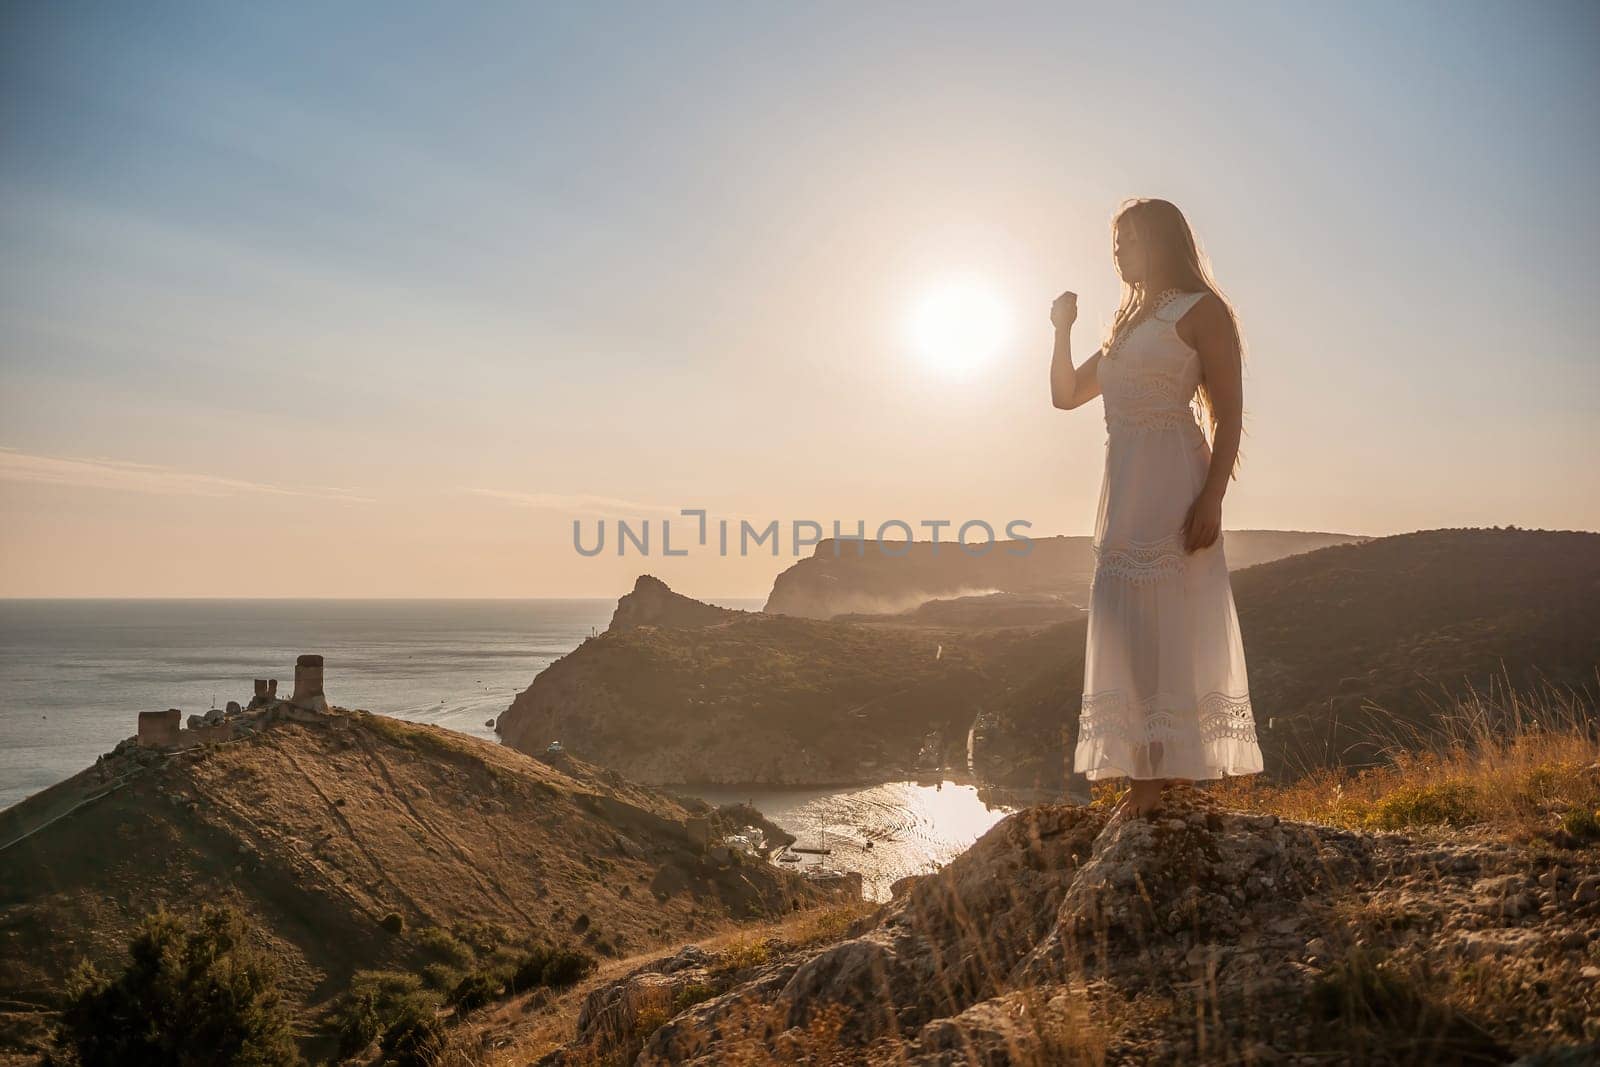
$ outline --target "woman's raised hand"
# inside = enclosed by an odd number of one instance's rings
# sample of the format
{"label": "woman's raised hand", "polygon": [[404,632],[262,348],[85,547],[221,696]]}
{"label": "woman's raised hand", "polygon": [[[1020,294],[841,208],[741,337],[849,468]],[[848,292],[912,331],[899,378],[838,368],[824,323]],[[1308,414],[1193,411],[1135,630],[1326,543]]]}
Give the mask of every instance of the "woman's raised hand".
{"label": "woman's raised hand", "polygon": [[1074,292],[1068,291],[1062,293],[1053,303],[1051,309],[1051,322],[1058,329],[1069,329],[1073,324],[1077,316],[1077,297]]}

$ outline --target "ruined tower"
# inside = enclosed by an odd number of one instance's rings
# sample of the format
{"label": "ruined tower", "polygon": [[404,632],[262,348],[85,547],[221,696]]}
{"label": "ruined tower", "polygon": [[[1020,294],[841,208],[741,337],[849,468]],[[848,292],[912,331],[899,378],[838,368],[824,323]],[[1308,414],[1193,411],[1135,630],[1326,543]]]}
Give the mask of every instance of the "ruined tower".
{"label": "ruined tower", "polygon": [[320,711],[326,711],[328,706],[323,690],[324,663],[322,655],[312,654],[304,654],[297,658],[295,669],[294,692],[289,702],[299,707]]}
{"label": "ruined tower", "polygon": [[137,720],[137,746],[143,748],[170,748],[178,743],[181,726],[181,710],[176,708],[153,712],[139,712]]}

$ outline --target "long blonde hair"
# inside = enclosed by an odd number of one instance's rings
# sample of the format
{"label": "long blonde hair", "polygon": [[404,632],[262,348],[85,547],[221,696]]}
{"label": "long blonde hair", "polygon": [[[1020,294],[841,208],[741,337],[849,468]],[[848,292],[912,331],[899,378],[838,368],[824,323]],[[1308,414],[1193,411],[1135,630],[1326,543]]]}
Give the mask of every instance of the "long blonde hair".
{"label": "long blonde hair", "polygon": [[[1235,310],[1214,281],[1207,258],[1201,250],[1186,219],[1178,208],[1166,199],[1136,198],[1123,202],[1112,221],[1113,235],[1118,225],[1130,226],[1138,233],[1149,263],[1151,256],[1160,255],[1172,271],[1176,284],[1188,291],[1206,291],[1216,297],[1227,311],[1239,341],[1241,363],[1245,355],[1244,339]],[[1109,352],[1113,344],[1129,326],[1137,304],[1156,295],[1147,292],[1145,283],[1124,283],[1121,302],[1105,339],[1104,352]],[[1218,422],[1206,385],[1203,379],[1197,391],[1196,403],[1204,426],[1208,426],[1210,441],[1215,441]],[[1240,459],[1236,455],[1233,474],[1237,475]]]}

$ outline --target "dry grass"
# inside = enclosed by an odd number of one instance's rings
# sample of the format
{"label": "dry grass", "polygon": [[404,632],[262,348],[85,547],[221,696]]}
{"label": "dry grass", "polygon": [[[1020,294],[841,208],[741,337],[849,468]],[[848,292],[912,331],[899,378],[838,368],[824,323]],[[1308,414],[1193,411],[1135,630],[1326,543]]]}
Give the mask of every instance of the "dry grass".
{"label": "dry grass", "polygon": [[[605,961],[591,977],[570,990],[553,996],[543,991],[513,999],[479,1013],[453,1037],[454,1054],[469,1048],[480,1059],[465,1061],[476,1067],[507,1067],[526,1064],[574,1037],[582,1001],[589,991],[628,973],[641,965],[670,954],[687,941],[660,946],[620,959]],[[873,911],[878,906],[868,901],[826,905],[789,914],[780,919],[760,924],[730,924],[691,941],[717,958],[716,970],[727,973],[764,961],[774,953],[837,940],[851,923]],[[749,1062],[771,1062],[769,1058]]]}
{"label": "dry grass", "polygon": [[1386,741],[1387,764],[1359,771],[1320,769],[1288,784],[1265,783],[1254,776],[1224,779],[1209,788],[1227,806],[1328,825],[1367,830],[1416,830],[1481,827],[1521,841],[1567,833],[1581,840],[1600,837],[1600,751],[1591,710],[1579,696],[1549,688],[1535,692],[1473,693],[1457,701],[1440,716],[1440,731],[1426,738],[1411,734]]}

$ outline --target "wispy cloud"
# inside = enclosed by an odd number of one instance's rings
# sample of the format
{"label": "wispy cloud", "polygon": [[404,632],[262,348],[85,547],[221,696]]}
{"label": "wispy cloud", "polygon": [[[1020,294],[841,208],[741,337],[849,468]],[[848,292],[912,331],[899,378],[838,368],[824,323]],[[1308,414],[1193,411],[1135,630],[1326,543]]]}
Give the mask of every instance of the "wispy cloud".
{"label": "wispy cloud", "polygon": [[574,514],[595,515],[635,515],[646,513],[678,516],[682,506],[655,504],[595,495],[579,494],[536,493],[480,488],[466,488],[466,492],[510,503],[516,506]]}
{"label": "wispy cloud", "polygon": [[283,486],[223,477],[166,467],[98,457],[90,458],[57,457],[32,454],[0,445],[0,481],[20,482],[91,489],[202,497],[275,496],[305,497],[352,502],[371,503],[373,499],[345,489],[326,487]]}

